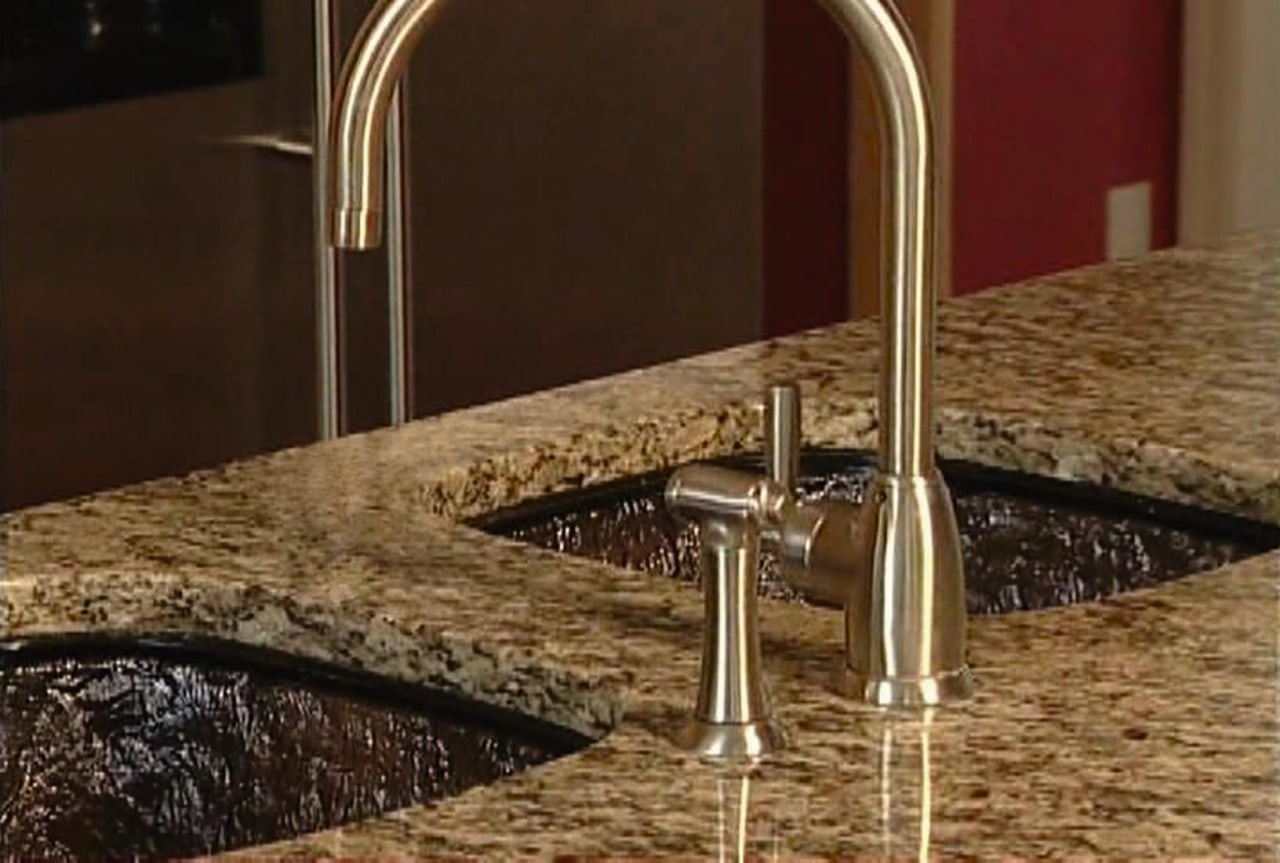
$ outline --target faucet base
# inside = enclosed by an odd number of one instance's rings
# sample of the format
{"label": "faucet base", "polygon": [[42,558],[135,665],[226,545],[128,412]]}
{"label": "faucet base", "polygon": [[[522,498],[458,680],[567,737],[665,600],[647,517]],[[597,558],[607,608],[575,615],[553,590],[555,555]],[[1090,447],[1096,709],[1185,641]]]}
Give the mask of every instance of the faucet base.
{"label": "faucet base", "polygon": [[842,665],[836,674],[833,688],[841,695],[873,705],[888,708],[918,708],[938,706],[966,700],[971,697],[973,688],[971,671],[966,664],[958,670],[916,679],[871,678],[858,670]]}
{"label": "faucet base", "polygon": [[966,597],[958,529],[950,496],[941,474],[935,469],[920,477],[878,476],[869,488],[863,507],[863,522],[856,536],[863,546],[868,569],[854,582],[846,600],[844,678],[837,690],[865,702],[886,707],[926,707],[966,698],[972,687],[965,657]]}
{"label": "faucet base", "polygon": [[720,761],[755,761],[772,752],[784,749],[786,745],[785,737],[778,725],[772,719],[745,723],[719,723],[692,719],[679,735],[679,742],[682,747],[704,758]]}

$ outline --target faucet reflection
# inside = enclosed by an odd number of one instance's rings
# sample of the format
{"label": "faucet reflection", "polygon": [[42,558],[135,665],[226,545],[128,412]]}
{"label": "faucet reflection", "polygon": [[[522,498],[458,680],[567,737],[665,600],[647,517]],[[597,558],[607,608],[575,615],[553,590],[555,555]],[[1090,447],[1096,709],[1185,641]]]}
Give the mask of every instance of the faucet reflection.
{"label": "faucet reflection", "polygon": [[722,863],[744,863],[749,860],[779,859],[781,851],[781,840],[775,833],[766,829],[761,832],[761,825],[752,820],[750,808],[752,778],[749,772],[734,774],[724,774],[717,779],[719,804],[718,811],[718,833],[716,842],[717,858]]}
{"label": "faucet reflection", "polygon": [[[823,859],[904,861],[910,859],[929,861],[935,852],[934,829],[935,802],[934,745],[944,750],[954,743],[931,707],[919,712],[888,711],[877,715],[863,715],[859,725],[866,741],[850,749],[859,753],[854,763],[829,764],[828,785],[798,789],[784,759],[748,768],[713,763],[698,781],[715,781],[714,813],[708,811],[706,821],[713,829],[706,852],[721,861]],[[844,824],[845,829],[831,831],[831,824]]]}
{"label": "faucet reflection", "polygon": [[[967,697],[972,686],[965,660],[965,596],[957,529],[949,493],[935,465],[932,416],[935,289],[932,267],[934,235],[934,145],[931,107],[921,65],[908,30],[888,0],[822,0],[847,37],[861,46],[871,61],[887,141],[890,243],[883,310],[878,477],[861,511],[827,505],[796,505],[787,485],[788,453],[776,453],[774,478],[732,477],[695,466],[675,476],[669,499],[686,514],[714,519],[725,537],[742,539],[716,550],[718,558],[734,564],[715,583],[736,596],[752,568],[742,562],[755,554],[755,537],[779,543],[798,581],[839,599],[845,608],[845,648],[839,690],[885,708],[931,706]],[[331,241],[346,248],[368,248],[380,243],[383,185],[383,146],[391,98],[418,40],[442,6],[441,0],[380,0],[364,23],[342,70],[332,124]],[[703,681],[715,683],[714,709],[697,718],[703,730],[691,737],[693,747],[706,755],[756,757],[781,743],[771,726],[753,655],[754,621],[709,625],[729,634],[718,655],[704,658]],[[719,598],[707,606],[754,616],[753,604]]]}
{"label": "faucet reflection", "polygon": [[910,849],[921,862],[929,859],[932,822],[932,773],[930,753],[930,735],[933,716],[930,708],[917,718],[886,717],[882,728],[879,772],[881,852],[885,859],[905,859]]}

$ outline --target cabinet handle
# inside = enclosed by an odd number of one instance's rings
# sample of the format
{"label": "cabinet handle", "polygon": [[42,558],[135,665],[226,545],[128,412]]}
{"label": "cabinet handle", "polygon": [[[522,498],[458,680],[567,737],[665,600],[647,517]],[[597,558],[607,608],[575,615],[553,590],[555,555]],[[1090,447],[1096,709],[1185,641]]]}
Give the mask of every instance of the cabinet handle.
{"label": "cabinet handle", "polygon": [[313,142],[302,135],[278,132],[239,135],[214,139],[212,143],[224,146],[247,148],[289,158],[310,159],[315,155]]}

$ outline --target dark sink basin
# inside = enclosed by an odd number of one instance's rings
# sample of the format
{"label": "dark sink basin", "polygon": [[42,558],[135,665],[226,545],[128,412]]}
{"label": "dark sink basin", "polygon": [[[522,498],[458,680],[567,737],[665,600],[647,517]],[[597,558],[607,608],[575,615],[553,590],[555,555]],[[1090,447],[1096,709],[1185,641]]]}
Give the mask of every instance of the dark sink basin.
{"label": "dark sink basin", "polygon": [[592,741],[574,732],[443,692],[406,686],[269,652],[209,641],[110,640],[85,638],[0,643],[0,856],[9,859],[175,857],[212,853],[296,836],[455,794],[583,748]]}
{"label": "dark sink basin", "polygon": [[[1215,568],[1280,546],[1280,526],[1259,523],[1085,484],[1072,483],[953,461],[940,464],[954,497],[965,565],[968,608],[974,614],[999,613],[1089,601]],[[490,513],[471,521],[481,529],[557,551],[694,582],[698,580],[697,527],[674,519],[663,507],[662,493],[670,471],[662,471],[546,497]],[[801,497],[806,500],[833,498],[859,501],[874,463],[872,455],[859,451],[820,450],[807,452],[802,459]],[[767,551],[761,557],[761,594],[791,601],[800,599],[779,577],[776,560]],[[761,472],[760,459],[745,456],[719,460],[729,466]]]}

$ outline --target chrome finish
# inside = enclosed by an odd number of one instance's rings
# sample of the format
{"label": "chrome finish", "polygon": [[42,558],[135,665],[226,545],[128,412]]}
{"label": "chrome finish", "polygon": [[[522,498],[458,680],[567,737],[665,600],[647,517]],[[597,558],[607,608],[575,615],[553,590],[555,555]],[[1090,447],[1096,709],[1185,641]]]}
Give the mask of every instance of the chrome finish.
{"label": "chrome finish", "polygon": [[410,327],[411,291],[409,245],[408,188],[407,103],[403,95],[406,85],[402,82],[395,92],[389,110],[386,149],[387,171],[387,264],[388,268],[389,420],[391,425],[398,426],[412,419],[412,335]]}
{"label": "chrome finish", "polygon": [[[831,508],[819,513],[793,502],[786,486],[753,478],[740,484],[723,476],[683,474],[673,505],[703,512],[704,519],[777,539],[792,550],[818,586],[846,596],[846,650],[841,689],[881,706],[931,705],[967,696],[970,686],[964,659],[964,581],[950,499],[934,464],[932,402],[936,291],[932,269],[934,237],[934,147],[931,108],[921,65],[908,30],[888,0],[820,0],[849,38],[859,44],[870,60],[885,127],[890,245],[882,320],[879,455],[882,483],[858,518]],[[418,40],[440,6],[438,0],[379,0],[360,32],[344,66],[333,127],[331,239],[336,245],[363,249],[379,243],[382,208],[382,151],[391,96]],[[774,478],[784,478],[792,466],[783,459],[769,468]],[[773,452],[782,453],[781,429],[773,437]]]}
{"label": "chrome finish", "polygon": [[699,719],[695,715],[680,733],[677,740],[681,747],[696,754],[704,760],[730,763],[759,761],[771,753],[786,749],[786,739],[779,726],[771,720],[766,720],[747,723],[714,723]]}
{"label": "chrome finish", "polygon": [[770,386],[764,404],[764,447],[767,476],[786,490],[794,492],[799,475],[799,464],[802,424],[800,390],[793,382]]}
{"label": "chrome finish", "polygon": [[381,160],[391,100],[418,40],[439,10],[439,0],[380,0],[364,21],[344,64],[338,88],[337,106],[331,129],[335,160],[330,177],[332,195],[331,218],[332,242],[346,248],[371,248],[380,244],[383,203],[383,165]]}
{"label": "chrome finish", "polygon": [[[857,580],[845,606],[845,665],[840,674],[839,691],[876,705],[911,707],[935,705],[967,697],[972,684],[965,660],[966,605],[958,531],[950,496],[936,468],[930,477],[906,480],[879,476],[868,490],[863,506],[867,540],[873,543],[868,576]],[[908,580],[896,575],[904,571],[917,574]]]}
{"label": "chrome finish", "polygon": [[797,506],[794,498],[800,474],[801,426],[802,405],[799,387],[794,382],[771,385],[765,394],[763,431],[765,464],[768,475],[783,493],[783,497],[772,501],[772,517],[763,523],[765,540],[777,544],[782,574],[788,583],[809,601],[830,606],[842,606],[854,580],[865,573],[863,550],[858,547],[860,508],[841,502],[831,502],[821,507]]}
{"label": "chrome finish", "polygon": [[333,144],[326,131],[332,124],[334,38],[337,0],[313,0],[314,70],[313,116],[315,132],[313,146],[313,221],[316,288],[318,435],[321,440],[333,439],[343,433],[346,423],[343,359],[341,353],[342,310],[339,253],[329,242],[328,212],[330,208]]}
{"label": "chrome finish", "polygon": [[781,732],[772,722],[763,680],[757,620],[757,595],[759,534],[752,519],[728,519],[714,514],[701,519],[700,567],[703,584],[705,608],[704,640],[698,696],[694,715],[680,742],[703,757],[720,760],[754,760],[785,745]]}
{"label": "chrome finish", "polygon": [[775,534],[781,566],[781,573],[788,583],[810,601],[829,606],[845,607],[851,595],[867,577],[868,549],[864,546],[868,532],[864,525],[864,509],[838,500],[818,505],[783,506],[787,513]]}
{"label": "chrome finish", "polygon": [[[335,0],[315,0],[314,19],[315,41],[315,119],[317,132],[314,143],[293,140],[283,135],[246,137],[227,141],[293,156],[317,155],[314,178],[316,214],[317,302],[320,438],[327,439],[343,434],[346,427],[344,386],[345,365],[340,354],[342,304],[338,252],[329,240],[333,169],[331,165],[333,113],[333,55],[337,48],[335,40],[337,14]],[[388,284],[389,422],[398,426],[412,418],[412,378],[411,285],[409,248],[407,106],[402,96],[404,84],[394,84],[385,122]]]}
{"label": "chrome finish", "polygon": [[[928,707],[966,698],[971,692],[971,678],[964,660],[966,610],[958,531],[949,494],[936,468],[930,477],[908,480],[877,475],[860,507],[836,501],[799,504],[790,490],[769,479],[706,465],[691,465],[676,472],[667,485],[666,503],[674,513],[753,525],[765,541],[776,545],[784,578],[809,599],[845,608],[845,658],[837,673],[835,687],[841,693],[882,707]],[[916,572],[917,578],[903,579],[896,573]]]}
{"label": "chrome finish", "polygon": [[776,525],[783,516],[781,511],[789,497],[785,489],[765,478],[709,465],[690,465],[675,472],[668,482],[665,492],[665,501],[670,510],[693,520],[705,517],[754,522],[757,527]]}
{"label": "chrome finish", "polygon": [[911,477],[928,476],[934,465],[932,391],[936,290],[932,268],[935,239],[934,217],[935,151],[932,109],[923,72],[910,32],[893,5],[882,0],[820,0],[848,35],[868,56],[887,134],[887,226],[890,239],[887,266],[887,290],[882,315],[882,356],[880,383],[880,468],[886,475]]}
{"label": "chrome finish", "polygon": [[[300,134],[281,131],[267,133],[249,134],[219,138],[212,142],[226,146],[247,148],[274,155],[300,159],[311,159],[314,155],[314,146],[312,141]],[[325,240],[324,246],[327,252],[330,247]]]}
{"label": "chrome finish", "polygon": [[935,468],[932,415],[936,290],[933,268],[935,175],[932,109],[921,63],[908,29],[892,4],[878,0],[821,0],[846,33],[858,43],[869,58],[885,126],[890,247],[882,317],[879,453],[880,482],[867,497],[863,516],[864,536],[853,538],[854,548],[865,542],[866,577],[849,579],[855,590],[845,606],[846,650],[839,690],[885,708],[931,706],[967,698],[973,686],[965,659],[966,612],[963,569],[954,512],[944,481]]}

